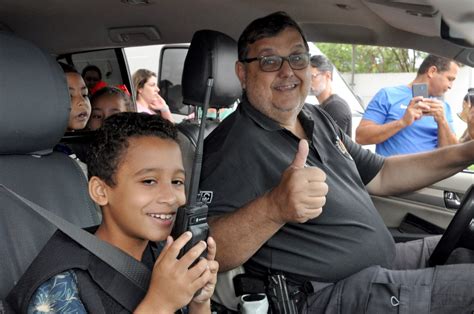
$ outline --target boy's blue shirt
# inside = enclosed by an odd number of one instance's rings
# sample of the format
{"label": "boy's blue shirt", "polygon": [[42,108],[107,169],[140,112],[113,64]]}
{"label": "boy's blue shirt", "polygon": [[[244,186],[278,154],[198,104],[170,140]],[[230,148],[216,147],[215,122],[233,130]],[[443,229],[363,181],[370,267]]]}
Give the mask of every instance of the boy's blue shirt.
{"label": "boy's blue shirt", "polygon": [[[87,313],[85,307],[80,298],[77,281],[77,276],[73,270],[69,270],[52,277],[41,285],[36,291],[31,299],[28,309],[28,314],[51,313],[70,313],[83,314]],[[156,254],[159,255],[166,244],[164,240],[156,244]],[[187,313],[187,308],[182,309],[182,313]]]}
{"label": "boy's blue shirt", "polygon": [[51,278],[40,286],[36,291],[32,298],[28,308],[28,313],[78,313],[88,313],[80,299],[77,284],[77,278],[73,270],[69,270]]}

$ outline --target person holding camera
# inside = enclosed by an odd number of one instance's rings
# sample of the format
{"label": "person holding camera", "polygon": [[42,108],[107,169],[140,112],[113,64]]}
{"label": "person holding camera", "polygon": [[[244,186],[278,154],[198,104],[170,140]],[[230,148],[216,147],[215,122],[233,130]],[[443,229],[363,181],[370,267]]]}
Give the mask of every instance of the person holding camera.
{"label": "person holding camera", "polygon": [[[415,80],[407,85],[383,88],[375,95],[368,105],[361,121],[356,130],[356,142],[362,145],[371,144],[376,144],[376,153],[387,156],[428,151],[441,147],[458,143],[453,127],[453,123],[450,104],[437,99],[450,89],[457,75],[459,66],[452,60],[434,55],[428,55],[419,67]],[[426,84],[426,95],[417,97],[415,86],[418,84]]]}

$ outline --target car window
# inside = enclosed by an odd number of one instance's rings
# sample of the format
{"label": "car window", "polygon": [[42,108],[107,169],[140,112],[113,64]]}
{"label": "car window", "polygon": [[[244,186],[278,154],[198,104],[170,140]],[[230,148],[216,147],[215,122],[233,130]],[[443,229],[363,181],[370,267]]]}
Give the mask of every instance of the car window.
{"label": "car window", "polygon": [[117,57],[115,49],[105,49],[107,50],[92,51],[88,52],[76,53],[69,55],[62,56],[57,60],[66,63],[72,63],[77,70],[81,73],[88,66],[93,65],[98,67],[102,74],[102,79],[106,84],[115,86],[117,85],[124,84],[124,81],[118,58]]}
{"label": "car window", "polygon": [[168,46],[162,48],[161,52],[160,65],[158,74],[160,93],[167,103],[172,113],[186,115],[190,114],[192,112],[192,108],[183,104],[182,90],[181,83],[184,63],[188,49],[187,47],[179,46]]}
{"label": "car window", "polygon": [[[405,49],[390,47],[325,43],[318,43],[317,46],[333,63],[338,69],[347,83],[351,86],[354,92],[362,101],[365,108],[375,94],[382,88],[392,86],[408,84],[415,78],[417,69],[427,54],[426,52],[409,49]],[[469,87],[473,86],[474,70],[471,66],[461,65],[456,79],[453,84],[452,88],[444,94],[444,100],[451,106],[454,130],[458,138],[462,135],[466,128],[466,123],[460,119],[459,114],[462,110],[462,101]]]}

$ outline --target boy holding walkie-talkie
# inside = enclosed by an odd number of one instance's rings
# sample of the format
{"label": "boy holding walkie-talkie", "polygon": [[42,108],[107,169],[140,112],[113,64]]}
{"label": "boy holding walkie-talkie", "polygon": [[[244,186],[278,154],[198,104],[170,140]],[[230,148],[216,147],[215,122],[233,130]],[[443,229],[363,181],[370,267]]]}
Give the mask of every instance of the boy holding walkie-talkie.
{"label": "boy holding walkie-talkie", "polygon": [[[58,230],[42,251],[54,253],[45,257],[41,252],[33,264],[42,263],[43,270],[34,272],[28,270],[19,281],[32,283],[27,285],[18,285],[24,290],[14,289],[8,298],[9,304],[22,304],[17,312],[33,312],[116,313],[124,311],[142,313],[172,313],[187,305],[190,313],[210,313],[210,298],[214,291],[217,277],[218,264],[214,259],[216,252],[216,244],[210,236],[206,241],[199,241],[181,256],[180,252],[193,237],[192,232],[185,232],[174,240],[170,235],[178,208],[184,205],[186,200],[184,185],[185,176],[180,147],[177,141],[177,131],[174,125],[158,116],[139,113],[126,112],[114,115],[107,119],[96,137],[88,167],[90,197],[101,207],[103,218],[102,223],[91,231],[98,238],[120,249],[144,264],[152,271],[148,290],[143,296],[113,269]],[[88,263],[80,267],[64,267],[79,255]],[[167,241],[160,253],[154,242]],[[199,258],[207,250],[207,258]],[[41,280],[46,274],[53,274]],[[24,296],[32,296],[27,301]]]}

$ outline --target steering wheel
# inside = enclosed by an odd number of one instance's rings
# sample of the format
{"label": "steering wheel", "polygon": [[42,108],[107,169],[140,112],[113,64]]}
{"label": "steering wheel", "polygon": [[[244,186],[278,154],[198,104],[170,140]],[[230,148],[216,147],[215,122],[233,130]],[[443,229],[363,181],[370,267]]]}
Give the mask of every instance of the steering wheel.
{"label": "steering wheel", "polygon": [[446,261],[453,250],[459,247],[462,247],[470,249],[474,249],[474,185],[472,185],[465,194],[460,206],[446,230],[429,259],[429,266],[443,265]]}

